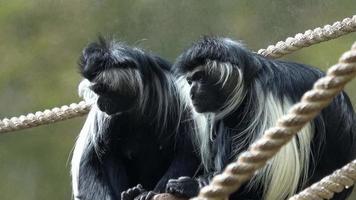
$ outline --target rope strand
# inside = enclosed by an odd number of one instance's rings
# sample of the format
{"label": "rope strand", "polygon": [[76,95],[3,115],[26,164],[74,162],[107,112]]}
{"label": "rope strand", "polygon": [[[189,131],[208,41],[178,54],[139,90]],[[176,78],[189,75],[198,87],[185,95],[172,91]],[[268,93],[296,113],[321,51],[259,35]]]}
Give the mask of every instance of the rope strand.
{"label": "rope strand", "polygon": [[320,199],[329,199],[333,198],[334,194],[342,191],[346,188],[350,188],[355,183],[356,179],[356,159],[342,168],[336,171],[332,174],[324,178],[320,181],[307,188],[296,195],[292,196],[289,200],[299,200]]}
{"label": "rope strand", "polygon": [[352,16],[353,17],[343,19],[342,21],[338,21],[330,25],[326,25],[322,28],[319,27],[312,30],[308,30],[303,33],[298,33],[293,37],[289,37],[284,41],[280,41],[275,45],[271,45],[266,48],[268,49],[261,49],[257,52],[264,56],[272,58],[278,58],[291,53],[300,49],[306,47],[333,39],[337,38],[352,32],[356,32],[356,15]]}
{"label": "rope strand", "polygon": [[30,113],[25,116],[23,114],[19,117],[6,118],[0,121],[0,133],[4,133],[18,130],[30,128],[38,126],[57,122],[76,117],[85,115],[89,112],[90,106],[84,101],[82,101],[77,104],[73,103],[68,106],[65,105],[60,107],[61,108],[56,107],[50,110],[44,110],[43,112],[39,111],[35,113]]}

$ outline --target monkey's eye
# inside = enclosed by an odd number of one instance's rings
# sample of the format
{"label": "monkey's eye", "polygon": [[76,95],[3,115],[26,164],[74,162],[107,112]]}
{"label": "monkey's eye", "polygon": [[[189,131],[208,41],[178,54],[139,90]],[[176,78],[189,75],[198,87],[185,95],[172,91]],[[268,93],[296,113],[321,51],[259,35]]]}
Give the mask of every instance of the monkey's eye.
{"label": "monkey's eye", "polygon": [[200,76],[202,77],[199,77],[198,81],[201,83],[206,83],[207,82],[205,77],[204,76]]}
{"label": "monkey's eye", "polygon": [[200,73],[198,75],[197,73],[194,77],[194,80],[200,83],[206,83],[207,81],[206,77],[201,73]]}
{"label": "monkey's eye", "polygon": [[108,86],[107,88],[104,84],[95,84],[90,87],[95,93],[99,95],[103,95],[109,92],[108,90]]}
{"label": "monkey's eye", "polygon": [[189,78],[186,79],[189,85],[193,84],[192,83],[192,80]]}
{"label": "monkey's eye", "polygon": [[191,76],[191,81],[196,81],[202,83],[206,82],[205,76],[203,71],[199,71],[195,73],[194,73],[192,77]]}

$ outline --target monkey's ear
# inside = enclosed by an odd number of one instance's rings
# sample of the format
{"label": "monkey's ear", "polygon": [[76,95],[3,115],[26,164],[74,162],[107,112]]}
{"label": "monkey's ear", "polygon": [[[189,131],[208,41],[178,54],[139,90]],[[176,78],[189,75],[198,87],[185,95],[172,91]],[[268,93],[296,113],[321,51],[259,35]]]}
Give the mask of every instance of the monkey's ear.
{"label": "monkey's ear", "polygon": [[261,56],[254,53],[246,51],[246,54],[239,58],[241,61],[239,65],[239,68],[242,69],[243,77],[245,83],[249,83],[252,79],[254,79],[256,75],[262,68],[263,67],[259,61],[258,57]]}

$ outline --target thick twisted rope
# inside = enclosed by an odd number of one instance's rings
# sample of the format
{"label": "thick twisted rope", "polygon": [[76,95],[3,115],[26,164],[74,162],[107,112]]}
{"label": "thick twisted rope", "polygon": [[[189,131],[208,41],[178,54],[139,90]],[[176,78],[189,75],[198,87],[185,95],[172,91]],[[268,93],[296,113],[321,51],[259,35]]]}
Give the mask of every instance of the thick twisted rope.
{"label": "thick twisted rope", "polygon": [[[306,34],[298,34],[293,38],[289,38],[284,42],[278,42],[275,46],[271,45],[266,49],[262,49],[258,51],[262,55],[274,58],[282,56],[295,51],[301,48],[309,46],[318,43],[339,37],[348,33],[356,31],[356,15],[351,18],[346,18],[340,22],[336,22],[331,26],[327,25],[322,28],[317,28],[312,31],[309,30],[304,33]],[[16,117],[12,117],[11,119],[6,118],[0,121],[0,133],[9,132],[39,126],[81,116],[82,116],[88,113],[91,105],[85,105],[81,102],[77,104],[74,103],[69,106],[63,105],[61,109],[55,108],[41,112],[41,111],[36,112],[37,114],[30,113],[25,116]]]}
{"label": "thick twisted rope", "polygon": [[278,58],[291,53],[300,49],[306,47],[322,42],[337,38],[346,34],[356,31],[356,14],[350,18],[346,18],[341,21],[338,21],[331,25],[326,25],[322,28],[318,27],[313,30],[308,30],[303,33],[298,33],[293,37],[289,37],[284,41],[280,41],[275,45],[271,45],[266,48],[268,49],[261,49],[257,52],[264,56],[272,58]]}
{"label": "thick twisted rope", "polygon": [[6,118],[0,121],[0,133],[3,133],[18,130],[34,127],[42,125],[56,122],[84,115],[88,113],[90,106],[84,101],[82,101],[77,104],[73,103],[68,106],[65,105],[60,107],[61,108],[56,107],[50,110],[44,110],[43,112],[39,111],[35,113],[30,113],[25,116],[23,115],[19,117],[13,117],[10,119]]}
{"label": "thick twisted rope", "polygon": [[290,198],[289,200],[307,200],[312,199],[319,200],[330,199],[334,197],[334,193],[338,193],[344,190],[344,188],[350,188],[355,183],[356,179],[356,159],[342,168],[336,171],[332,174],[324,178],[320,181],[314,184],[308,188],[304,190],[298,194]]}
{"label": "thick twisted rope", "polygon": [[250,146],[247,151],[243,153],[238,157],[237,161],[228,165],[222,174],[215,176],[209,185],[201,189],[199,195],[193,200],[222,200],[228,199],[229,195],[238,190],[240,186],[251,178],[257,170],[262,168],[266,163],[271,158],[279,151],[282,146],[288,142],[311,120],[320,113],[321,110],[327,106],[340,91],[342,91],[346,83],[353,79],[356,75],[356,41],[350,51],[343,54],[339,60],[339,63],[331,67],[327,72],[326,76],[320,79],[314,84],[313,89],[304,94],[300,102],[291,107],[288,113],[280,118],[275,126],[265,131],[264,135]]}

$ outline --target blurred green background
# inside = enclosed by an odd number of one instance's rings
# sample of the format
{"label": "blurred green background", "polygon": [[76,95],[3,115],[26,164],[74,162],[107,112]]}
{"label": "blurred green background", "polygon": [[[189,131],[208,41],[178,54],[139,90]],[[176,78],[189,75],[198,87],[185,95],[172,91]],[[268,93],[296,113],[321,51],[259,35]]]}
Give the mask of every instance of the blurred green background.
{"label": "blurred green background", "polygon": [[[193,0],[170,1],[146,0],[128,1],[96,0],[0,0],[0,118],[9,117],[79,101],[77,94],[77,85],[80,80],[76,63],[83,47],[89,42],[95,40],[99,34],[116,38],[150,50],[172,61],[186,46],[203,35],[214,35],[227,36],[244,41],[248,47],[256,51],[296,33],[342,19],[356,13],[356,0],[313,0],[255,1],[241,0],[237,1]],[[62,200],[71,198],[69,163],[72,148],[85,118],[78,118],[58,123],[6,134],[0,135],[0,200]],[[305,49],[283,58],[320,67],[324,70],[329,66],[336,63],[341,53],[349,49],[356,37],[356,33]],[[346,90],[356,105],[356,83],[354,80]]]}

